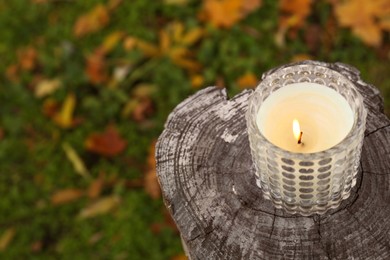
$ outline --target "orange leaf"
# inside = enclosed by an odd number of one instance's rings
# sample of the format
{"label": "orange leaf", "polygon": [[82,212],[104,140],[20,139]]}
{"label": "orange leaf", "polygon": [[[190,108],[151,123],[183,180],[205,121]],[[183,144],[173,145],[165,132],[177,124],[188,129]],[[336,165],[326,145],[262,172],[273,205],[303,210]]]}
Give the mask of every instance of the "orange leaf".
{"label": "orange leaf", "polygon": [[97,49],[95,52],[87,57],[85,74],[86,73],[91,83],[95,84],[99,84],[104,83],[107,79],[108,78],[106,66],[105,57],[104,51]]}
{"label": "orange leaf", "polygon": [[177,255],[171,258],[171,260],[188,260],[187,256],[184,254],[179,254],[181,255]]}
{"label": "orange leaf", "polygon": [[257,9],[261,6],[261,0],[204,0],[202,9],[199,15],[202,20],[205,20],[218,27],[228,28],[232,26],[242,19],[246,17],[250,13]]}
{"label": "orange leaf", "polygon": [[100,174],[98,178],[93,181],[90,185],[88,189],[88,197],[92,199],[96,198],[100,195],[104,185],[104,174]]}
{"label": "orange leaf", "polygon": [[245,15],[250,13],[254,11],[260,7],[262,3],[262,0],[243,0],[242,7],[242,11]]}
{"label": "orange leaf", "polygon": [[346,27],[350,27],[355,35],[359,37],[362,41],[371,46],[378,47],[382,41],[382,34],[381,30],[387,28],[383,24],[390,15],[390,5],[388,0],[365,1],[363,0],[346,0],[341,2],[334,2],[336,18],[341,26]]}
{"label": "orange leaf", "polygon": [[259,80],[258,79],[253,73],[247,72],[249,73],[244,74],[244,75],[237,79],[237,85],[238,85],[240,89],[248,88],[252,88],[256,87],[257,84]]}
{"label": "orange leaf", "polygon": [[75,35],[75,36],[80,37],[84,36],[88,34],[96,32],[100,30],[106,26],[109,22],[110,17],[109,14],[107,7],[101,4],[96,5],[92,10],[78,18],[74,26],[73,31]]}
{"label": "orange leaf", "polygon": [[205,0],[203,3],[203,8],[201,12],[206,21],[208,21],[215,26],[227,28],[232,26],[240,20],[241,18],[240,8],[243,6],[241,0]]}
{"label": "orange leaf", "polygon": [[32,70],[36,67],[37,63],[37,52],[33,47],[29,46],[29,47],[22,49],[18,51],[18,59],[20,68],[23,70],[31,71]]}
{"label": "orange leaf", "polygon": [[145,190],[153,199],[157,199],[161,197],[161,192],[159,184],[157,178],[156,171],[155,150],[156,141],[153,141],[151,145],[150,144],[149,152],[147,160],[147,170],[145,174],[144,180],[144,184]]}
{"label": "orange leaf", "polygon": [[120,136],[118,132],[114,126],[108,126],[105,131],[106,132],[100,133],[93,133],[89,135],[85,142],[86,149],[92,152],[108,157],[113,157],[123,152],[127,145],[127,142]]}
{"label": "orange leaf", "polygon": [[70,188],[71,189],[66,189],[58,191],[52,195],[51,200],[52,204],[54,205],[58,205],[68,203],[76,200],[80,198],[84,195],[84,192],[82,190],[78,189],[74,189]]}
{"label": "orange leaf", "polygon": [[312,0],[281,0],[279,8],[283,15],[282,16],[279,25],[279,27],[295,28],[299,28],[303,26],[305,21],[305,20],[311,12],[311,8]]}

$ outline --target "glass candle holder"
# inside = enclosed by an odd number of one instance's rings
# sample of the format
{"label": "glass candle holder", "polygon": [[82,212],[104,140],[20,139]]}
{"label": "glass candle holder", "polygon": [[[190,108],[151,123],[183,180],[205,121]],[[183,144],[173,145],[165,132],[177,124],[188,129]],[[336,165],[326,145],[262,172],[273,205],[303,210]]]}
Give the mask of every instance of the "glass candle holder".
{"label": "glass candle holder", "polygon": [[[246,117],[249,141],[252,157],[256,170],[256,183],[261,189],[264,197],[272,201],[276,208],[281,208],[288,212],[293,214],[297,213],[302,215],[323,214],[329,209],[338,207],[342,201],[350,196],[351,189],[355,186],[359,166],[367,113],[363,104],[363,99],[356,89],[353,83],[344,76],[338,72],[323,66],[310,64],[299,64],[279,69],[266,76],[253,93],[250,99]],[[302,83],[310,87],[319,86],[329,88],[344,100],[351,112],[351,128],[347,129],[346,136],[337,143],[330,147],[319,151],[305,153],[297,151],[290,151],[277,145],[268,139],[259,123],[262,119],[260,111],[263,105],[282,88],[290,88],[298,83]],[[284,107],[281,103],[282,110],[291,110],[293,107]]]}

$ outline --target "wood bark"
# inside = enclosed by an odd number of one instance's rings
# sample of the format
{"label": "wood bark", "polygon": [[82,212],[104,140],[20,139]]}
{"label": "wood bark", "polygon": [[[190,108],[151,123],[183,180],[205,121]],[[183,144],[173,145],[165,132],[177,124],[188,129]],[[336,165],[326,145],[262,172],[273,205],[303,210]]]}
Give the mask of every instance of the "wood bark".
{"label": "wood bark", "polygon": [[368,114],[360,170],[357,183],[348,199],[342,202],[339,208],[330,211],[324,215],[316,215],[307,217],[286,214],[283,210],[275,209],[269,200],[263,199],[261,191],[255,184],[254,171],[246,128],[245,115],[248,99],[252,91],[246,90],[229,100],[224,89],[212,87],[201,90],[178,105],[168,118],[163,132],[158,141],[156,152],[157,172],[165,203],[179,228],[188,256],[192,259],[390,259],[390,121],[383,113],[383,101],[377,89],[361,80],[357,69],[341,63],[332,64],[316,62],[310,62],[337,70],[354,82],[359,91],[363,95]]}

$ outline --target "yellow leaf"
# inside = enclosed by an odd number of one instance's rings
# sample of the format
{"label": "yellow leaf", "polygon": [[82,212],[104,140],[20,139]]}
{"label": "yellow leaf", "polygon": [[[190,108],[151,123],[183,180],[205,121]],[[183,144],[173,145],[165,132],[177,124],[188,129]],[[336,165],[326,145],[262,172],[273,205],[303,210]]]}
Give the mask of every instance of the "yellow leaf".
{"label": "yellow leaf", "polygon": [[76,104],[76,99],[75,95],[73,93],[69,94],[68,94],[65,100],[62,105],[61,110],[55,115],[53,119],[55,123],[59,126],[63,128],[69,128],[73,126],[74,125],[73,114]]}
{"label": "yellow leaf", "polygon": [[84,163],[72,146],[71,146],[67,143],[63,143],[62,146],[63,150],[64,150],[66,155],[68,159],[72,164],[76,172],[86,179],[88,180],[91,178],[89,173],[84,164]]}
{"label": "yellow leaf", "polygon": [[169,36],[168,35],[164,30],[161,30],[160,33],[160,49],[162,53],[167,53],[171,45]]}
{"label": "yellow leaf", "polygon": [[43,80],[39,82],[35,88],[35,96],[39,98],[49,95],[53,93],[58,89],[60,88],[62,84],[60,80],[58,79],[46,79],[48,80]]}
{"label": "yellow leaf", "polygon": [[89,218],[108,213],[116,208],[120,203],[120,198],[115,195],[111,195],[113,196],[103,198],[97,201],[85,208],[81,210],[81,211],[78,216],[80,219],[84,219]]}
{"label": "yellow leaf", "polygon": [[82,190],[78,189],[63,189],[65,190],[60,190],[54,193],[51,198],[51,201],[53,205],[57,205],[66,203],[71,202],[80,198],[84,195],[84,192]]}
{"label": "yellow leaf", "polygon": [[102,47],[105,53],[109,53],[118,43],[122,38],[123,38],[124,34],[122,31],[117,31],[108,35],[104,40]]}
{"label": "yellow leaf", "polygon": [[204,78],[203,76],[199,74],[194,74],[196,75],[192,75],[190,79],[191,80],[191,84],[193,88],[200,88],[204,83]]}
{"label": "yellow leaf", "polygon": [[305,54],[298,54],[294,56],[293,57],[291,61],[292,62],[296,62],[308,60],[312,60],[314,58],[309,55]]}
{"label": "yellow leaf", "polygon": [[244,75],[237,79],[237,84],[241,89],[248,88],[252,88],[256,87],[257,83],[258,83],[258,79],[253,73],[249,72],[245,74]]}
{"label": "yellow leaf", "polygon": [[204,34],[204,30],[201,28],[198,27],[193,29],[186,34],[185,35],[181,40],[182,43],[186,45],[191,45],[195,43],[201,38],[202,38],[203,34]]}
{"label": "yellow leaf", "polygon": [[97,32],[108,24],[110,19],[109,13],[107,7],[101,4],[96,5],[91,11],[84,15],[78,18],[78,19],[75,24],[73,29],[74,33],[77,37],[81,37],[91,33]]}
{"label": "yellow leaf", "polygon": [[136,47],[137,41],[135,37],[134,37],[129,36],[125,38],[123,42],[123,46],[126,51],[130,51],[131,50],[135,47]]}
{"label": "yellow leaf", "polygon": [[160,56],[160,52],[159,48],[145,41],[139,40],[137,40],[137,44],[136,44],[139,49],[144,53],[144,55],[151,57],[156,57]]}
{"label": "yellow leaf", "polygon": [[202,67],[201,64],[196,61],[179,57],[175,57],[173,60],[174,63],[181,67],[193,72],[199,71],[201,68]]}
{"label": "yellow leaf", "polygon": [[180,42],[182,38],[182,36],[184,32],[184,27],[182,23],[178,22],[175,22],[171,24],[170,27],[173,36],[172,37],[174,42]]}
{"label": "yellow leaf", "polygon": [[16,232],[15,233],[15,229],[12,227],[10,228],[9,228],[4,232],[0,238],[0,252],[1,252],[7,249],[8,246],[14,237]]}

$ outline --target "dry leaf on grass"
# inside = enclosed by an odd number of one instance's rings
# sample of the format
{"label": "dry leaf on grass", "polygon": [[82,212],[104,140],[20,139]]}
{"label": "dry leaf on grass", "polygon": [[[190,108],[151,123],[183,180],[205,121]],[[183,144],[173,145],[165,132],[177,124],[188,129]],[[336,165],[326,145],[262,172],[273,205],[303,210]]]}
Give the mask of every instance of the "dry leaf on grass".
{"label": "dry leaf on grass", "polygon": [[119,133],[116,128],[112,124],[106,128],[104,132],[100,133],[93,133],[89,135],[85,142],[85,146],[87,150],[98,154],[104,156],[109,157],[113,157],[123,152],[127,145],[127,141],[121,137]]}
{"label": "dry leaf on grass", "polygon": [[68,203],[76,200],[80,198],[84,195],[84,192],[83,191],[79,189],[70,188],[68,189],[60,190],[54,193],[51,197],[51,203],[54,205],[58,205]]}
{"label": "dry leaf on grass", "polygon": [[54,123],[60,127],[65,129],[70,128],[75,126],[79,120],[79,119],[76,120],[73,115],[76,105],[76,99],[75,94],[71,93],[66,96],[66,97],[64,101],[60,110],[54,115],[52,119],[53,119]]}
{"label": "dry leaf on grass", "polygon": [[75,36],[80,37],[84,36],[91,33],[96,32],[100,30],[106,26],[109,23],[110,17],[107,7],[101,4],[99,4],[96,6],[91,10],[87,13],[79,17],[76,22],[73,29]]}
{"label": "dry leaf on grass", "polygon": [[114,210],[120,203],[120,199],[117,195],[114,195],[100,199],[86,207],[86,208],[82,209],[78,216],[78,218],[83,219],[94,217],[99,215],[106,214]]}
{"label": "dry leaf on grass", "polygon": [[217,27],[227,28],[231,27],[245,17],[250,13],[254,11],[260,7],[262,2],[261,0],[204,0],[203,3],[202,9],[199,14],[199,18],[212,24]]}
{"label": "dry leaf on grass", "polygon": [[53,93],[61,87],[62,83],[59,79],[43,79],[45,80],[41,80],[35,87],[35,96],[39,98],[40,98],[44,97]]}
{"label": "dry leaf on grass", "polygon": [[259,81],[257,77],[252,73],[251,72],[247,72],[247,73],[243,75],[237,79],[237,84],[240,89],[249,88],[255,88]]}
{"label": "dry leaf on grass", "polygon": [[0,252],[6,250],[9,245],[14,237],[16,232],[15,230],[16,229],[12,227],[7,229],[6,229],[4,233],[1,235],[0,240]]}
{"label": "dry leaf on grass", "polygon": [[144,184],[145,190],[153,199],[157,199],[161,197],[161,192],[159,184],[157,178],[156,171],[155,150],[156,141],[153,141],[151,145],[150,144],[149,152],[147,160],[147,168],[144,179]]}
{"label": "dry leaf on grass", "polygon": [[382,42],[382,30],[386,30],[390,31],[389,23],[390,11],[390,2],[386,0],[364,1],[366,0],[346,0],[344,1],[338,1],[334,2],[335,11],[336,17],[340,25],[344,27],[350,27],[353,33],[361,39],[365,43],[371,46],[378,47]]}
{"label": "dry leaf on grass", "polygon": [[92,54],[88,55],[87,59],[86,60],[86,65],[85,72],[90,82],[94,84],[101,84],[107,81],[108,77],[108,74],[107,70],[105,53],[101,48],[97,48]]}
{"label": "dry leaf on grass", "polygon": [[84,163],[72,146],[67,143],[63,143],[62,147],[69,161],[70,161],[76,172],[86,179],[88,180],[91,178],[89,173],[84,164]]}
{"label": "dry leaf on grass", "polygon": [[101,193],[104,186],[105,180],[105,175],[102,173],[100,173],[98,178],[93,181],[90,185],[87,193],[89,198],[94,199],[98,197]]}

